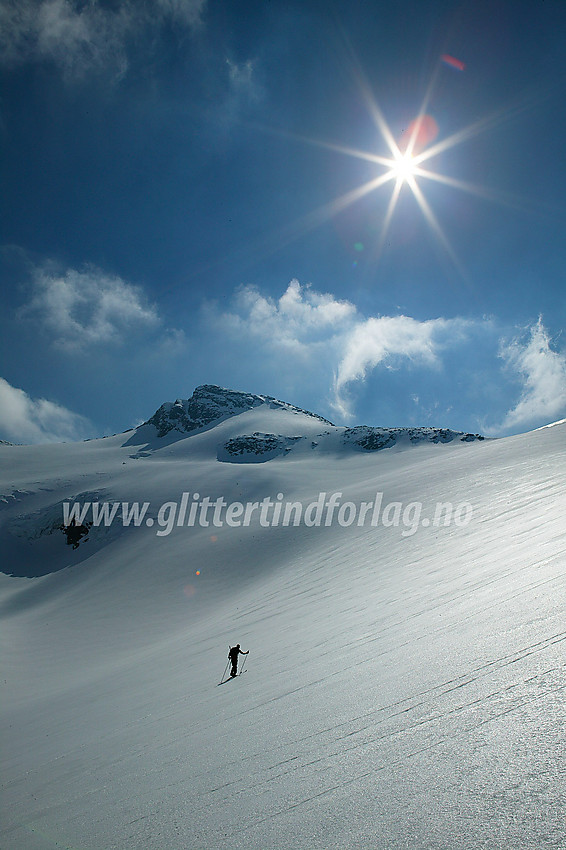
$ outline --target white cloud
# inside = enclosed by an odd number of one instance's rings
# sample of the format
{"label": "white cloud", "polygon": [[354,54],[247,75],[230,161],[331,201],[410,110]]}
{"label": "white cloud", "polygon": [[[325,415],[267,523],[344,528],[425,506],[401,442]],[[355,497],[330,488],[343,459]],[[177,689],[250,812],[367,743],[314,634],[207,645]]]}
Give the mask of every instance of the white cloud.
{"label": "white cloud", "polygon": [[20,316],[30,317],[38,321],[50,335],[56,347],[69,349],[84,349],[90,346],[108,343],[115,344],[123,343],[135,331],[154,329],[162,324],[154,306],[147,303],[141,290],[118,277],[107,274],[96,268],[92,267],[82,271],[70,269],[61,274],[48,269],[40,269],[35,272],[33,293],[30,303],[20,310]]}
{"label": "white cloud", "polygon": [[[473,418],[485,433],[497,434],[513,432],[564,416],[566,411],[566,354],[554,351],[547,331],[540,320],[530,331],[528,339],[503,342],[509,331],[491,317],[466,318],[458,317],[421,320],[408,316],[363,316],[350,301],[337,299],[330,293],[320,293],[293,280],[279,298],[268,297],[252,286],[239,289],[232,309],[219,316],[210,311],[209,319],[241,346],[243,364],[247,371],[262,371],[266,377],[274,375],[293,392],[298,384],[308,386],[346,421],[352,418],[356,391],[374,372],[399,370],[398,393],[401,400],[405,389],[423,416],[445,416],[456,406],[460,420]],[[485,423],[510,407],[518,377],[523,384],[520,399],[508,412],[499,426],[489,427]],[[410,377],[407,371],[416,366],[422,371]],[[415,380],[422,389],[415,393]],[[506,369],[501,370],[501,357],[505,362]]]}
{"label": "white cloud", "polygon": [[365,378],[368,371],[383,363],[390,365],[395,356],[403,356],[412,359],[419,359],[432,366],[437,365],[437,354],[435,340],[435,334],[438,328],[445,328],[447,323],[443,320],[420,322],[412,318],[403,316],[370,318],[359,322],[348,337],[343,355],[339,365],[336,384],[338,390],[348,383]]}
{"label": "white cloud", "polygon": [[32,399],[24,390],[14,387],[4,379],[0,377],[0,435],[2,439],[18,443],[42,443],[80,440],[93,435],[93,427],[89,420],[54,402],[43,399]]}
{"label": "white cloud", "polygon": [[309,287],[302,287],[297,280],[292,280],[287,289],[278,300],[263,295],[254,287],[244,287],[238,291],[236,302],[236,312],[224,314],[223,320],[234,328],[270,341],[275,347],[306,351],[318,342],[342,336],[356,314],[356,308],[349,302],[336,300],[333,295],[317,293]]}
{"label": "white cloud", "polygon": [[526,343],[516,339],[509,343],[501,346],[500,355],[505,360],[508,367],[520,375],[523,383],[523,389],[519,401],[507,414],[499,430],[515,429],[519,427],[526,427],[536,424],[542,420],[552,420],[562,415],[566,409],[566,355],[552,350],[550,337],[540,317],[537,324],[530,328],[530,338]]}
{"label": "white cloud", "polygon": [[96,0],[86,3],[75,0],[3,0],[0,6],[0,62],[11,65],[27,61],[52,60],[70,75],[75,76],[93,68],[106,69],[119,76],[126,72],[128,40],[145,28],[158,26],[168,18],[183,26],[195,27],[199,24],[206,0],[136,0],[125,0],[109,8]]}
{"label": "white cloud", "polygon": [[346,419],[352,416],[347,390],[353,383],[365,380],[369,373],[378,367],[393,368],[401,364],[417,363],[432,368],[439,368],[441,351],[463,340],[472,323],[462,319],[438,319],[421,321],[405,316],[363,318],[351,302],[336,299],[330,294],[321,294],[293,279],[280,299],[265,298],[256,288],[244,287],[238,294],[235,311],[224,314],[221,320],[226,329],[244,338],[261,339],[266,348],[294,355],[297,359],[291,368],[297,368],[297,362],[312,365],[313,360],[333,375],[332,406]]}
{"label": "white cloud", "polygon": [[403,315],[374,317],[358,321],[346,338],[344,348],[337,368],[334,388],[336,409],[345,416],[351,416],[347,394],[348,385],[366,378],[367,374],[379,366],[391,369],[403,364],[416,364],[437,370],[441,365],[440,353],[464,340],[473,323],[460,318],[449,319],[439,318],[422,321]]}

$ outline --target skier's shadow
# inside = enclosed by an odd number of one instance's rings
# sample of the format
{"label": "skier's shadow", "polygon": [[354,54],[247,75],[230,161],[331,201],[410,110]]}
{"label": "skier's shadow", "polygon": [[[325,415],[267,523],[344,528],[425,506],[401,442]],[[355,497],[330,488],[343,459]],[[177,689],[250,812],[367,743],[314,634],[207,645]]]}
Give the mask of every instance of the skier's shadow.
{"label": "skier's shadow", "polygon": [[226,679],[217,684],[219,685],[216,686],[220,686],[227,683],[240,676],[244,674],[248,670],[244,670],[239,673],[235,676],[231,676]]}

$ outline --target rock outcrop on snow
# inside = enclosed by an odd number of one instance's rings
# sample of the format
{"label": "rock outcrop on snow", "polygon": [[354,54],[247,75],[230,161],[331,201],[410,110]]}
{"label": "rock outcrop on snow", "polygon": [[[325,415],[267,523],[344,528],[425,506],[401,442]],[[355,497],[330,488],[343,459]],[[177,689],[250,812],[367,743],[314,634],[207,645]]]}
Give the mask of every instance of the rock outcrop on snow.
{"label": "rock outcrop on snow", "polygon": [[376,451],[394,446],[399,443],[404,443],[410,445],[416,445],[422,443],[447,443],[457,440],[464,442],[471,442],[484,439],[482,435],[456,431],[448,429],[427,427],[409,428],[386,428],[367,426],[359,426],[346,429],[343,436],[344,444],[365,451]]}

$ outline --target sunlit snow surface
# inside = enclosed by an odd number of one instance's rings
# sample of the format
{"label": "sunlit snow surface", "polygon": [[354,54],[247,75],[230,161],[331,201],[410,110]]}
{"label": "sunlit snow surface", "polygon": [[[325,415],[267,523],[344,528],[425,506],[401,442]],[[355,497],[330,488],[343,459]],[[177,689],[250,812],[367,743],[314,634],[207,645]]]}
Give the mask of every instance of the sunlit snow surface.
{"label": "sunlit snow surface", "polygon": [[[326,426],[312,417],[263,405],[233,417],[204,432],[168,443],[132,445],[130,434],[80,444],[34,447],[0,446],[3,538],[3,570],[16,573],[26,558],[47,573],[38,579],[0,575],[2,622],[2,818],[0,845],[6,850],[166,848],[170,850],[380,848],[491,848],[566,848],[566,796],[566,423],[498,441],[397,446],[373,452],[353,452],[336,438],[313,448]],[[152,506],[179,499],[183,491],[244,502],[281,494],[307,504],[324,491],[358,503],[383,492],[384,503],[421,501],[429,516],[436,502],[471,503],[474,515],[467,526],[423,527],[404,537],[401,527],[320,527],[178,528],[159,538],[154,527],[100,529],[74,551],[59,530],[47,531],[56,505],[84,493],[107,499],[151,501]],[[260,463],[225,462],[225,442],[256,433],[279,435],[288,451]],[[243,676],[219,686],[229,645],[239,642],[250,651]]]}

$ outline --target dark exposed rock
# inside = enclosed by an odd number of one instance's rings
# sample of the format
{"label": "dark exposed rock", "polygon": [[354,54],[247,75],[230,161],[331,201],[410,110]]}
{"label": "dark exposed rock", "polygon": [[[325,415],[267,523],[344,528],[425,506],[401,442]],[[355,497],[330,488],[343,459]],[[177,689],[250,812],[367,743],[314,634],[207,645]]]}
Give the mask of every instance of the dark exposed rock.
{"label": "dark exposed rock", "polygon": [[358,426],[353,428],[346,429],[343,438],[344,444],[350,444],[364,451],[376,451],[393,446],[401,440],[408,441],[412,444],[427,443],[446,443],[456,440],[467,442],[485,439],[480,435],[454,431],[449,429],[420,427],[416,428],[385,428],[366,426]]}
{"label": "dark exposed rock", "polygon": [[164,403],[146,423],[156,426],[159,437],[163,437],[173,430],[188,434],[264,404],[269,404],[271,408],[278,408],[299,414],[305,414],[326,424],[332,424],[322,417],[269,396],[234,391],[213,385],[202,385],[195,389],[190,399]]}

